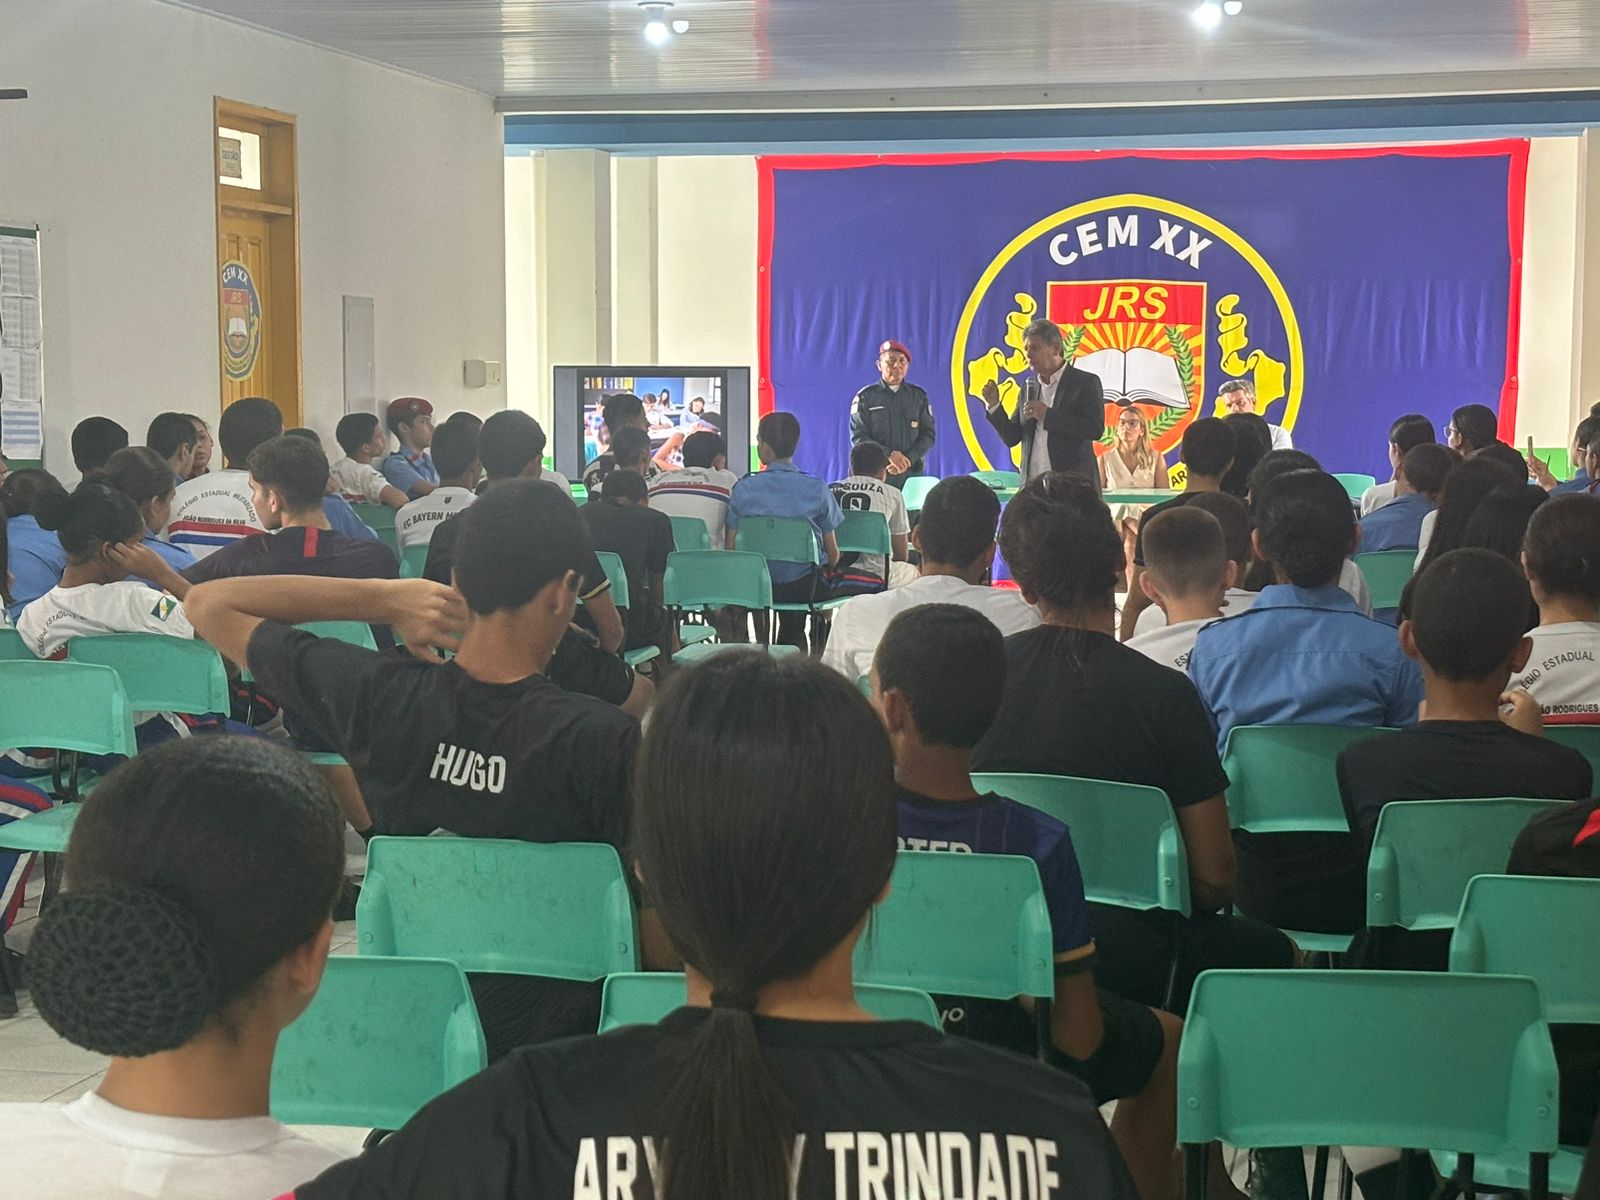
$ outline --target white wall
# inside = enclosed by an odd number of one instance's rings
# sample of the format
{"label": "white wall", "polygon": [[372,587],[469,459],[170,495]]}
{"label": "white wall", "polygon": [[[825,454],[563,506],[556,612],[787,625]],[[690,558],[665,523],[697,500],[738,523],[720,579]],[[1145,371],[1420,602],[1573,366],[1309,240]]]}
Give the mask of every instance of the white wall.
{"label": "white wall", "polygon": [[342,294],[375,297],[377,395],[424,394],[446,412],[466,406],[485,413],[505,406],[505,388],[466,389],[461,382],[465,358],[505,359],[505,280],[502,125],[488,98],[151,0],[6,0],[0,8],[0,76],[31,91],[29,100],[0,105],[0,219],[43,227],[47,465],[71,478],[68,434],[79,419],[99,413],[118,419],[139,442],[151,415],[172,407],[215,417],[219,405],[216,234],[211,123],[213,95],[287,111],[298,117],[304,416],[327,437],[342,411]]}
{"label": "white wall", "polygon": [[1577,258],[1580,162],[1583,142],[1576,138],[1533,138],[1528,167],[1524,228],[1522,306],[1519,336],[1519,395],[1515,444],[1522,448],[1530,435],[1538,447],[1567,447],[1577,419],[1576,362],[1574,331],[1576,283],[1580,273]]}

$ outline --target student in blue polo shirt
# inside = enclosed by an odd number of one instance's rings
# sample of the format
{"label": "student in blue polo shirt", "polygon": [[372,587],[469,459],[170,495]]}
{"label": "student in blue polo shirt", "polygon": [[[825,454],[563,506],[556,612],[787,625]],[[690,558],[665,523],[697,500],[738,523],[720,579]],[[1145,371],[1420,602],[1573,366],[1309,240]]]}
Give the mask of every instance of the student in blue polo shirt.
{"label": "student in blue polo shirt", "polygon": [[1395,498],[1361,518],[1361,551],[1367,553],[1394,550],[1415,550],[1419,547],[1423,520],[1435,507],[1453,463],[1451,450],[1437,443],[1429,442],[1418,445],[1407,451],[1396,468],[1394,478]]}
{"label": "student in blue polo shirt", "polygon": [[[837,567],[840,557],[834,533],[843,520],[842,511],[825,481],[795,467],[792,461],[800,438],[800,423],[792,413],[777,411],[763,416],[758,427],[758,454],[766,469],[740,479],[731,490],[726,522],[726,548],[735,549],[738,524],[743,517],[775,517],[802,518],[811,522],[827,569]],[[769,564],[775,603],[798,603],[828,598],[830,591],[825,572],[805,564],[774,561]],[[780,613],[778,641],[805,648],[805,612],[784,612]]]}
{"label": "student in blue polo shirt", "polygon": [[39,526],[38,514],[52,510],[65,502],[67,493],[59,481],[44,469],[32,468],[8,472],[0,489],[0,509],[6,522],[9,548],[4,568],[11,576],[8,592],[7,615],[12,622],[27,603],[47,593],[58,584],[67,565],[67,556],[56,533]]}
{"label": "student in blue polo shirt", "polygon": [[[1223,750],[1233,727],[1252,725],[1408,726],[1416,722],[1423,689],[1418,667],[1402,653],[1395,628],[1365,615],[1338,582],[1344,560],[1361,542],[1347,493],[1336,479],[1322,471],[1296,470],[1273,479],[1256,499],[1255,554],[1271,563],[1275,583],[1264,588],[1251,610],[1207,625],[1199,634],[1187,666]],[[1280,928],[1349,933],[1362,925],[1365,858],[1358,839],[1349,834],[1239,834],[1235,837],[1238,853],[1236,908]]]}
{"label": "student in blue polo shirt", "polygon": [[399,440],[399,449],[385,457],[381,468],[388,481],[410,499],[416,499],[431,492],[439,482],[439,475],[428,452],[434,432],[431,403],[419,397],[403,397],[393,401],[387,408],[386,421],[388,429]]}

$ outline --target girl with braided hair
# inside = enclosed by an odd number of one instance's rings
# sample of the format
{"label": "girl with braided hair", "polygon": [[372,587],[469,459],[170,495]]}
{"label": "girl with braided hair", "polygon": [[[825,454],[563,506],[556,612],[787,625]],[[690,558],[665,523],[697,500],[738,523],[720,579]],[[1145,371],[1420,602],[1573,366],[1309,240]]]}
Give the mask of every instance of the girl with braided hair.
{"label": "girl with braided hair", "polygon": [[120,765],[85,801],[67,850],[66,889],[40,916],[27,959],[28,986],[42,1019],[71,1043],[113,1058],[98,1089],[68,1104],[0,1104],[0,1126],[6,1133],[5,1176],[32,1200],[149,1200],[267,1200],[315,1174],[338,1156],[291,1133],[268,1115],[269,1082],[278,1035],[309,1005],[321,978],[332,934],[331,914],[344,866],[343,821],[317,773],[292,752],[260,738],[218,736],[165,743]]}

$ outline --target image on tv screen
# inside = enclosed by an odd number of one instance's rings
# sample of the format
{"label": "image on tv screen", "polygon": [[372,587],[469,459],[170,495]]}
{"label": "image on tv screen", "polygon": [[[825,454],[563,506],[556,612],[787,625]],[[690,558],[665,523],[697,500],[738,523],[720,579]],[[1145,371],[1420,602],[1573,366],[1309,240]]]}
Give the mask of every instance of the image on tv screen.
{"label": "image on tv screen", "polygon": [[592,376],[579,378],[583,423],[583,462],[588,463],[609,450],[609,439],[601,417],[606,397],[620,393],[632,393],[641,399],[649,426],[653,454],[665,449],[674,465],[681,465],[681,444],[689,434],[704,429],[726,434],[724,380],[722,376]]}

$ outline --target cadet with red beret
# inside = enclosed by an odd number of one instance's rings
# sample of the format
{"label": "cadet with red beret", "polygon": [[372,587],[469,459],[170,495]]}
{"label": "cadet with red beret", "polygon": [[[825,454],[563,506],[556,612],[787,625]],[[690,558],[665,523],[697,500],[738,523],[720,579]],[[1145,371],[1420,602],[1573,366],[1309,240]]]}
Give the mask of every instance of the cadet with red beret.
{"label": "cadet with red beret", "polygon": [[852,447],[870,441],[881,445],[889,452],[888,483],[902,489],[908,476],[922,474],[925,459],[935,443],[935,428],[928,396],[922,388],[906,381],[911,355],[904,343],[888,339],[880,345],[877,361],[880,379],[857,393],[852,401],[850,426]]}

